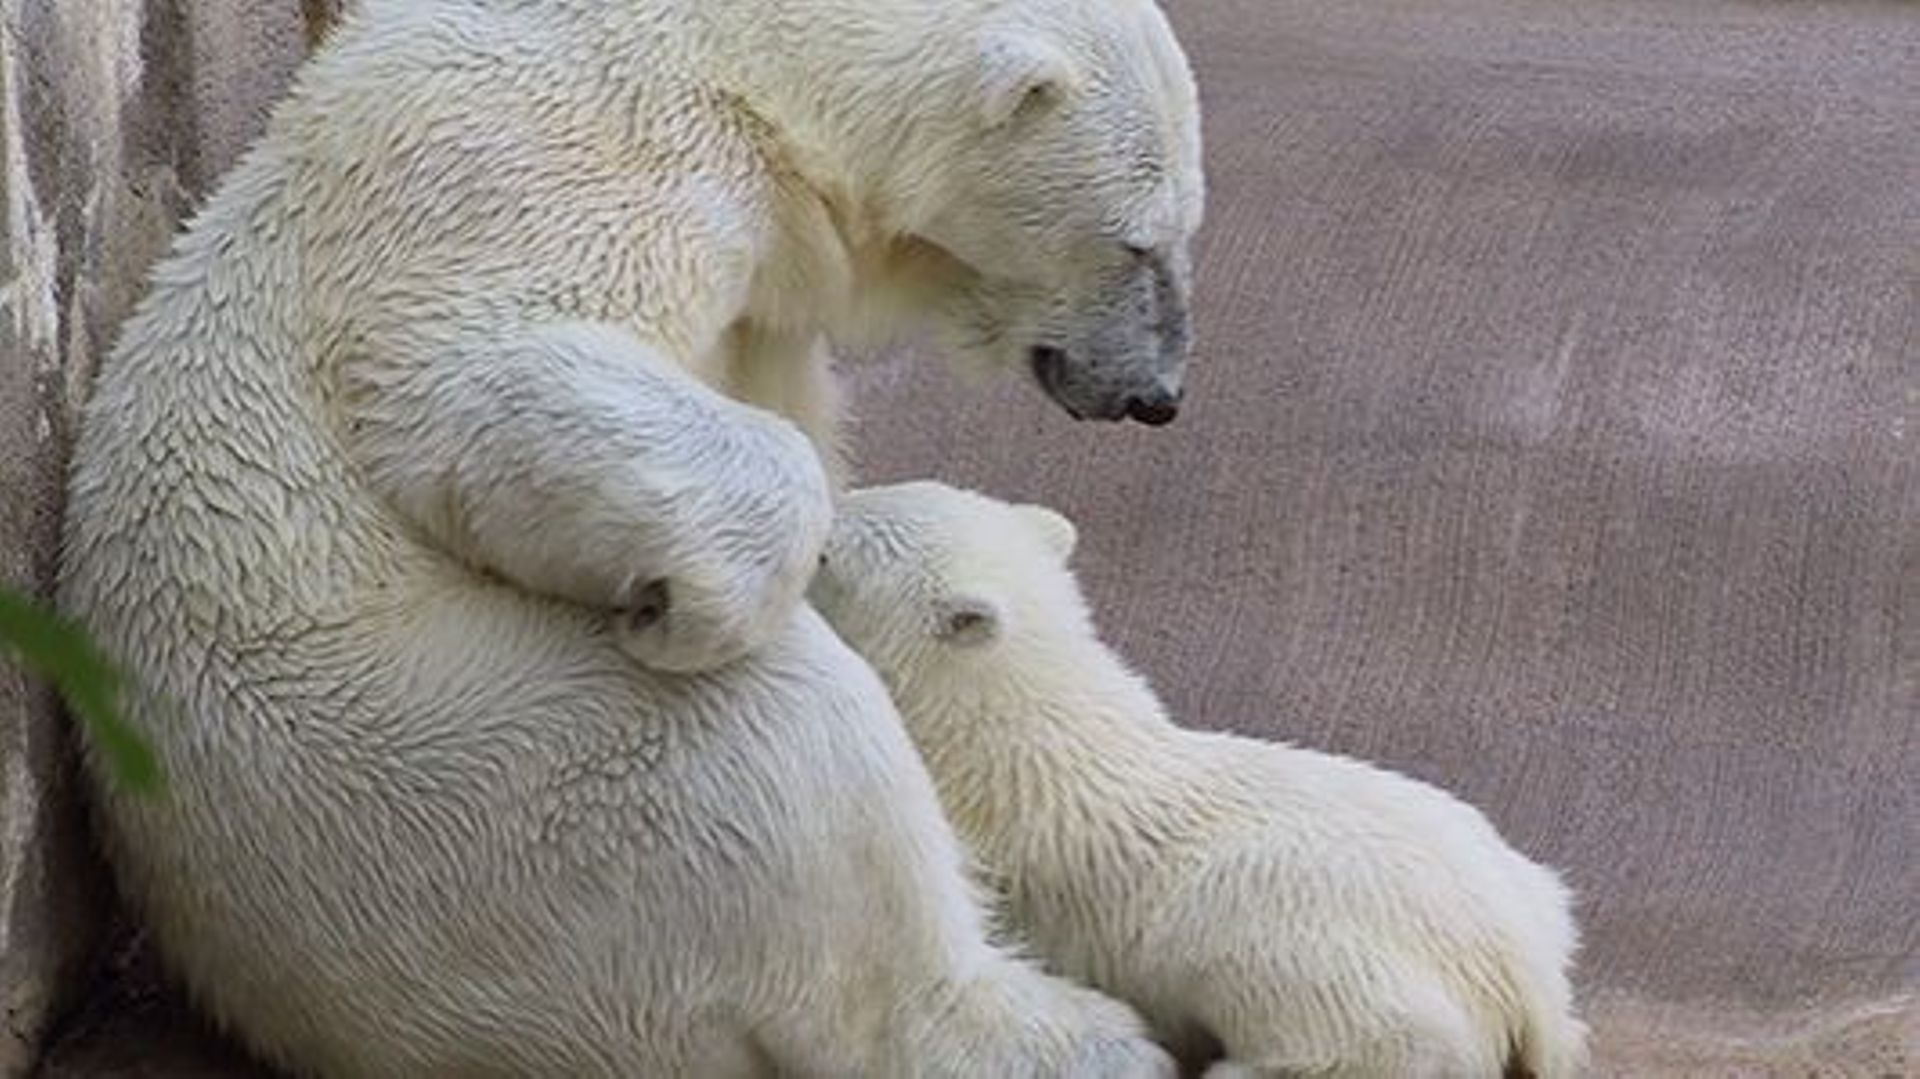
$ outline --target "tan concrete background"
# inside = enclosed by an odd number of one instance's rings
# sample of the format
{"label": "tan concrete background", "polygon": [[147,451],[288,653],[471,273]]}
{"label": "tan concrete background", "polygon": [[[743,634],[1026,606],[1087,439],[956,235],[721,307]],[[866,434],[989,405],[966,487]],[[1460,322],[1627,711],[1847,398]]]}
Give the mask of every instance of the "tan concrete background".
{"label": "tan concrete background", "polygon": [[[1920,9],[1911,4],[1469,0],[1183,0],[1169,6],[1199,70],[1208,111],[1211,220],[1201,246],[1200,350],[1183,419],[1165,431],[1074,428],[1024,385],[971,388],[898,360],[854,369],[868,477],[935,475],[1061,506],[1083,523],[1082,566],[1109,630],[1190,723],[1257,731],[1366,755],[1451,786],[1484,806],[1518,844],[1566,869],[1583,894],[1590,945],[1581,979],[1597,1020],[1602,1075],[1920,1075],[1920,805],[1920,459]],[[85,374],[174,218],[242,145],[330,0],[2,0],[7,212],[0,387],[0,569],[9,584],[44,582],[66,426]],[[0,1075],[17,1075],[59,989],[89,991],[42,1075],[240,1075],[247,1069],[202,1036],[124,938],[91,978],[76,972],[95,930],[47,709],[0,670],[0,987],[6,1011]]]}

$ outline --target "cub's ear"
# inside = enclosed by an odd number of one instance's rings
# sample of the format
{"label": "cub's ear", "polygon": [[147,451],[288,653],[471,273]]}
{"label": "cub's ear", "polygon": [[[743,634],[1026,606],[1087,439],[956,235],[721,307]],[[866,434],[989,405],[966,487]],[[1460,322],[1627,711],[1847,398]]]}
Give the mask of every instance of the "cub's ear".
{"label": "cub's ear", "polygon": [[1018,117],[1050,107],[1065,99],[1077,81],[1077,74],[1070,60],[1057,47],[1033,34],[994,32],[983,38],[980,49],[980,117],[987,128],[999,127]]}
{"label": "cub's ear", "polygon": [[1077,544],[1077,530],[1072,521],[1062,514],[1045,506],[1028,504],[1015,507],[1016,511],[1064,561],[1070,557]]}
{"label": "cub's ear", "polygon": [[955,595],[943,598],[936,605],[935,638],[947,643],[962,646],[974,646],[984,644],[996,638],[1000,631],[1001,619],[998,606],[983,597],[967,595]]}

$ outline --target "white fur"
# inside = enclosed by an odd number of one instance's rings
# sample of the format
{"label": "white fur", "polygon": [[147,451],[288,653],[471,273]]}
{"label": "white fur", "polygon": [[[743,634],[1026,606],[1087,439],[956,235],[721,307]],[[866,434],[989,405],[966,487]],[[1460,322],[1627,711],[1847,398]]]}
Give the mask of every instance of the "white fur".
{"label": "white fur", "polygon": [[[102,794],[112,860],[170,960],[214,1015],[286,1067],[322,1075],[1156,1075],[1168,1065],[1124,1007],[1047,977],[989,947],[929,780],[872,674],[799,600],[828,529],[838,414],[824,344],[965,326],[1025,333],[1020,296],[1065,297],[1047,317],[1138,359],[1135,381],[1164,377],[1166,336],[1127,303],[1109,250],[1127,238],[1178,264],[1199,212],[1192,88],[1165,23],[1145,0],[366,0],[307,69],[257,145],[193,222],[101,371],[76,448],[61,597],[142,687],[131,706],[171,779],[159,802]],[[1009,86],[982,43],[1011,35],[1070,63],[1082,85],[996,108]],[[934,233],[959,220],[1003,238],[1043,233],[1049,256],[953,252]],[[1028,185],[983,172],[986,148],[1033,152]],[[1134,155],[1080,154],[1104,138]]]}
{"label": "white fur", "polygon": [[1099,641],[1066,560],[1075,535],[1067,520],[1041,507],[1013,506],[933,483],[858,490],[847,499],[811,596],[834,627],[882,673],[933,776],[951,821],[1007,902],[1012,921],[1053,968],[1136,1004],[1168,1043],[1191,1055],[1217,1039],[1227,1054],[1209,1076],[1493,1077],[1510,1067],[1545,1079],[1573,1074],[1583,1054],[1584,1028],[1572,1015],[1568,970],[1577,941],[1567,891],[1555,874],[1513,851],[1479,812],[1435,787],[1350,759],[1230,735],[1183,730],[1171,723],[1148,686]]}

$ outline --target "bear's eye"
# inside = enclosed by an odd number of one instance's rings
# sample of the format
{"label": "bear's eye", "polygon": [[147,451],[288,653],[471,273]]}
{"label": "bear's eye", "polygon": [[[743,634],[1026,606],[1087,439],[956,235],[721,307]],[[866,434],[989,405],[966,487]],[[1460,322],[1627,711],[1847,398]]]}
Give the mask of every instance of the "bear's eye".
{"label": "bear's eye", "polygon": [[945,629],[950,636],[964,636],[981,631],[989,623],[987,616],[978,612],[968,611],[962,611],[949,614]]}

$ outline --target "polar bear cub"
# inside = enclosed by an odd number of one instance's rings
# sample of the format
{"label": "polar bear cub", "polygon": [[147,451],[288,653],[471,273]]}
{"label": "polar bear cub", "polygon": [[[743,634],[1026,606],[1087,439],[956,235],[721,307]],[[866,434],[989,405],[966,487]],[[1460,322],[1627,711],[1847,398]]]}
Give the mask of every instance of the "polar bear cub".
{"label": "polar bear cub", "polygon": [[1190,1059],[1225,1052],[1208,1076],[1546,1077],[1571,1075],[1583,1057],[1584,1027],[1572,1014],[1568,970],[1577,941],[1568,892],[1556,875],[1512,850],[1479,812],[1435,787],[1343,757],[1173,725],[1149,687],[1099,640],[1067,559],[1077,537],[1072,523],[1045,507],[1007,504],[936,483],[859,490],[844,505],[809,596],[838,632],[883,675],[935,779],[943,806],[1022,932],[1051,966],[1135,1004],[1169,1045]]}

